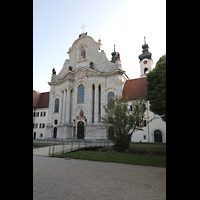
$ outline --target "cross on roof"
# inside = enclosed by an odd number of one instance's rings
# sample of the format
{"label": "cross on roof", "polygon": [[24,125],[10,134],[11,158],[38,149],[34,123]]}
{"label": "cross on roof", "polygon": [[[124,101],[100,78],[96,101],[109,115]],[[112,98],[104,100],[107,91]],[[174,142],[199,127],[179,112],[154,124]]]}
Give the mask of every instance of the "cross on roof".
{"label": "cross on roof", "polygon": [[84,22],[82,27],[79,27],[83,29],[82,32],[83,34],[84,32],[84,27],[87,27],[85,26],[87,25],[84,26]]}

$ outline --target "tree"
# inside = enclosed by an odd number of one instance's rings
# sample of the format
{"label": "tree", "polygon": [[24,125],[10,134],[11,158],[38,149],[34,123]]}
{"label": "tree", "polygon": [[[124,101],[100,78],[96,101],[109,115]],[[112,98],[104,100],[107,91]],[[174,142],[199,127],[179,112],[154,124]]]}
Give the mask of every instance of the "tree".
{"label": "tree", "polygon": [[150,110],[156,114],[160,115],[162,119],[162,120],[166,122],[166,54],[161,57],[160,58],[156,64],[156,66],[152,71],[147,74],[147,90],[146,97],[150,104]]}
{"label": "tree", "polygon": [[143,121],[144,117],[144,113],[146,110],[146,101],[141,99],[139,100],[135,100],[132,104],[132,112],[127,109],[128,104],[127,101],[121,101],[119,97],[114,97],[116,98],[111,98],[109,104],[105,106],[104,105],[105,113],[106,113],[105,117],[102,117],[102,123],[106,124],[108,128],[108,137],[114,144],[113,149],[119,151],[123,151],[130,148],[131,137],[134,131],[138,130],[142,130],[141,126],[140,126]]}

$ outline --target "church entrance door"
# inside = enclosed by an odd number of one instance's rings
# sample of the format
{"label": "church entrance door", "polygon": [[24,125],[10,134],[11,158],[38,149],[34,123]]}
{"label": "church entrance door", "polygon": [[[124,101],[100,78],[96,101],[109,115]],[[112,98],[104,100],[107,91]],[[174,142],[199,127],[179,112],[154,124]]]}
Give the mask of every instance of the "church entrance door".
{"label": "church entrance door", "polygon": [[77,131],[77,139],[84,139],[84,123],[81,121],[78,122]]}
{"label": "church entrance door", "polygon": [[57,127],[55,127],[53,131],[53,138],[56,138],[57,136]]}
{"label": "church entrance door", "polygon": [[162,132],[160,130],[156,130],[154,133],[154,141],[157,142],[162,142]]}

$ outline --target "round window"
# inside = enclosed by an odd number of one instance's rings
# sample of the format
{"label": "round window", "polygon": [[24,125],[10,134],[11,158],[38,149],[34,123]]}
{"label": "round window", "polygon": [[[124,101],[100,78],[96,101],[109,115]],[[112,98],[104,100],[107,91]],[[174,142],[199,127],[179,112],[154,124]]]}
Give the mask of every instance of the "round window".
{"label": "round window", "polygon": [[58,122],[58,120],[56,118],[54,121],[55,126]]}

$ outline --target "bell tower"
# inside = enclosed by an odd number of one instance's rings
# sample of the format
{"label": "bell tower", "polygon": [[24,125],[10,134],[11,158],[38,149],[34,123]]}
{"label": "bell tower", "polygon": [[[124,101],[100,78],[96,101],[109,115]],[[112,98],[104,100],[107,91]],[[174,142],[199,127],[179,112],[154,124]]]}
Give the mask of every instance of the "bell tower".
{"label": "bell tower", "polygon": [[148,51],[149,48],[147,43],[146,45],[146,39],[144,36],[144,44],[142,46],[143,50],[142,51],[143,53],[139,55],[140,71],[140,77],[145,77],[147,73],[151,71],[152,69],[153,59],[151,58],[152,54]]}

